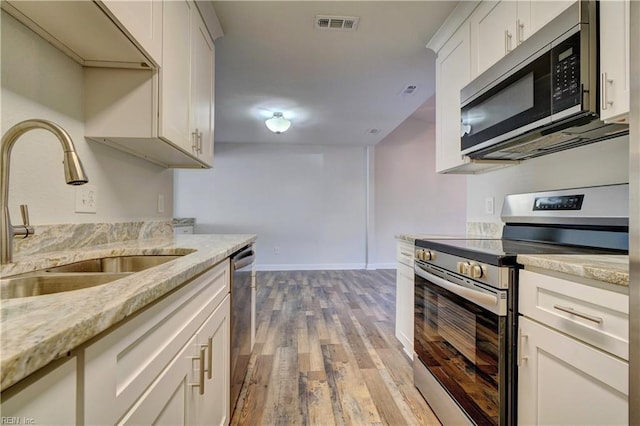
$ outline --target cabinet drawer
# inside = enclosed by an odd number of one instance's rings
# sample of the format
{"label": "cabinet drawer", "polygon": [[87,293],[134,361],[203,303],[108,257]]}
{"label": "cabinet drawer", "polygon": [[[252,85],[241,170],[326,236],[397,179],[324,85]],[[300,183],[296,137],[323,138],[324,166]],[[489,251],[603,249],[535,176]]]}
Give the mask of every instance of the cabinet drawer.
{"label": "cabinet drawer", "polygon": [[230,261],[226,260],[194,279],[89,345],[84,350],[85,378],[85,424],[113,424],[119,420],[157,377],[229,293],[230,273]]}
{"label": "cabinet drawer", "polygon": [[397,241],[397,261],[408,266],[412,268],[414,267],[414,245],[410,243],[402,241]]}
{"label": "cabinet drawer", "polygon": [[628,296],[623,294],[568,280],[524,270],[519,274],[519,309],[520,313],[576,338],[624,359],[628,361],[628,341],[629,327]]}

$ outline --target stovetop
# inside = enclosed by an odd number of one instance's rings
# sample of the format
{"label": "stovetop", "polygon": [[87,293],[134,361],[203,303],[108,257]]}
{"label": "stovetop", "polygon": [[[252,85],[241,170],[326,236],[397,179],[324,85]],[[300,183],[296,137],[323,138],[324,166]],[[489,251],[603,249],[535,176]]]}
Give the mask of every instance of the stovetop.
{"label": "stovetop", "polygon": [[500,238],[462,238],[460,239],[430,239],[416,240],[415,245],[420,247],[451,254],[487,264],[499,266],[517,266],[516,258],[518,254],[627,254],[623,251],[599,248],[591,248],[576,246],[556,244],[523,241]]}

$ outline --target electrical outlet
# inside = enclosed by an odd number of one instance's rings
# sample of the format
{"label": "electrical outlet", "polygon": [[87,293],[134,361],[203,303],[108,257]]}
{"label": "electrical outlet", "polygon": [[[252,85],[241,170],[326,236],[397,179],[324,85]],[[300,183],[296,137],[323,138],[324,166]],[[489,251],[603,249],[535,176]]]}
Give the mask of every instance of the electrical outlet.
{"label": "electrical outlet", "polygon": [[89,185],[85,184],[76,187],[75,198],[75,213],[97,213],[97,195],[98,197],[97,188],[95,185]]}
{"label": "electrical outlet", "polygon": [[160,213],[164,213],[165,209],[165,199],[164,194],[159,193],[158,195],[157,204],[157,212]]}
{"label": "electrical outlet", "polygon": [[485,213],[488,214],[494,214],[494,198],[492,197],[488,197],[486,198],[485,199]]}
{"label": "electrical outlet", "polygon": [[274,253],[275,255],[279,255],[280,253],[280,247],[278,246],[274,246]]}

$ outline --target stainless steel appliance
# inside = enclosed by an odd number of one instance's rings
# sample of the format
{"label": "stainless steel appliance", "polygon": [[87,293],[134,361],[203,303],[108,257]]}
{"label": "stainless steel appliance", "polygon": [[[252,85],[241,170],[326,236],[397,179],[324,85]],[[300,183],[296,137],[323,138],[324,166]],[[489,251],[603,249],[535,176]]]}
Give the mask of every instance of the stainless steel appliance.
{"label": "stainless steel appliance", "polygon": [[517,313],[518,254],[562,254],[627,253],[629,240],[628,225],[628,184],[604,186],[512,195],[506,195],[501,216],[505,224],[502,238],[434,239],[415,240],[414,378],[415,384],[443,424],[488,424],[499,425],[516,424],[516,406],[517,372],[515,363],[517,326]]}
{"label": "stainless steel appliance", "polygon": [[461,90],[461,152],[474,159],[509,160],[526,159],[622,135],[628,134],[628,125],[606,124],[599,119],[600,107],[599,102],[597,1],[583,0],[574,4]]}
{"label": "stainless steel appliance", "polygon": [[231,288],[231,382],[230,413],[233,413],[236,404],[247,372],[252,349],[254,332],[253,327],[253,296],[253,281],[252,277],[255,254],[252,246],[246,246],[231,256],[231,267],[232,271]]}

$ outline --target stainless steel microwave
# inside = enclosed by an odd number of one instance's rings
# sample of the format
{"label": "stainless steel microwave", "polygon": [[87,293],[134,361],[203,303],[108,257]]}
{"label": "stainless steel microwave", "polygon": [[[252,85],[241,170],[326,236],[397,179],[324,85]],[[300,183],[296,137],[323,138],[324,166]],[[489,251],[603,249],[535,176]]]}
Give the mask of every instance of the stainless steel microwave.
{"label": "stainless steel microwave", "polygon": [[599,118],[598,35],[598,7],[596,1],[578,1],[461,90],[461,153],[474,159],[503,160],[517,160],[531,158],[629,133],[627,125],[603,123]]}

